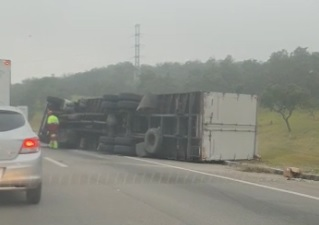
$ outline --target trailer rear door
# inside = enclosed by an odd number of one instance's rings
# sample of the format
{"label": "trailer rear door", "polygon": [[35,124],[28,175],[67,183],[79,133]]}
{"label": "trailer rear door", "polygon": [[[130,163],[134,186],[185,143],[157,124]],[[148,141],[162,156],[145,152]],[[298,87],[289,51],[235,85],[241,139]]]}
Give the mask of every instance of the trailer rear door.
{"label": "trailer rear door", "polygon": [[202,117],[203,125],[201,155],[203,161],[230,160],[235,160],[252,159],[256,151],[256,123],[257,101],[257,96],[253,95],[243,95],[216,93],[203,93],[203,108]]}

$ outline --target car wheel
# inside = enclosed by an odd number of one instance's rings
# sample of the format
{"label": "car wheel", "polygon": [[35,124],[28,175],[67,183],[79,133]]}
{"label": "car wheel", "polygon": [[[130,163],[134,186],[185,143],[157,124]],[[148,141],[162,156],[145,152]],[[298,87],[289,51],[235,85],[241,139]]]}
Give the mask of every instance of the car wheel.
{"label": "car wheel", "polygon": [[30,204],[37,204],[39,203],[41,199],[42,185],[40,184],[35,188],[29,189],[26,191],[26,195],[27,203]]}

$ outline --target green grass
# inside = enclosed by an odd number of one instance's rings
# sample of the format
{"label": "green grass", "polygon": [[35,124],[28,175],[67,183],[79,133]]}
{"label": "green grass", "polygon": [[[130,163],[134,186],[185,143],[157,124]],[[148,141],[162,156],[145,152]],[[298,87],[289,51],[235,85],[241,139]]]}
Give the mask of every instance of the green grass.
{"label": "green grass", "polygon": [[279,114],[260,109],[258,115],[258,148],[263,162],[271,166],[282,167],[292,166],[301,168],[305,171],[319,173],[319,118],[313,118],[309,113],[298,111],[294,112],[290,120],[292,131],[293,132],[289,133],[283,120]]}

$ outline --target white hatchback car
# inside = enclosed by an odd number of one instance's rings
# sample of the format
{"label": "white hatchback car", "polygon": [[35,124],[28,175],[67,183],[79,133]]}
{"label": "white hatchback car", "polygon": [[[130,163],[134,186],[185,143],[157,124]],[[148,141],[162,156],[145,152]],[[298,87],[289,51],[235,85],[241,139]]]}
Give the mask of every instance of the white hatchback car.
{"label": "white hatchback car", "polygon": [[0,191],[4,191],[25,190],[27,202],[31,204],[39,204],[41,197],[42,171],[42,155],[40,147],[40,143],[37,135],[33,131],[27,120],[20,110],[14,107],[6,106],[0,106]]}

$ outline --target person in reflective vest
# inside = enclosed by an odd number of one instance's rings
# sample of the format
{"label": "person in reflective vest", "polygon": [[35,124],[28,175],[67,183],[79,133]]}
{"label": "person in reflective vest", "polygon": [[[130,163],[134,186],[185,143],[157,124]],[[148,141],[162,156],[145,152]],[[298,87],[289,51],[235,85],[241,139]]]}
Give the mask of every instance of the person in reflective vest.
{"label": "person in reflective vest", "polygon": [[58,147],[58,142],[57,137],[59,125],[59,121],[58,117],[54,115],[52,111],[48,111],[47,126],[48,133],[50,142],[49,143],[49,147],[53,149],[57,149]]}

